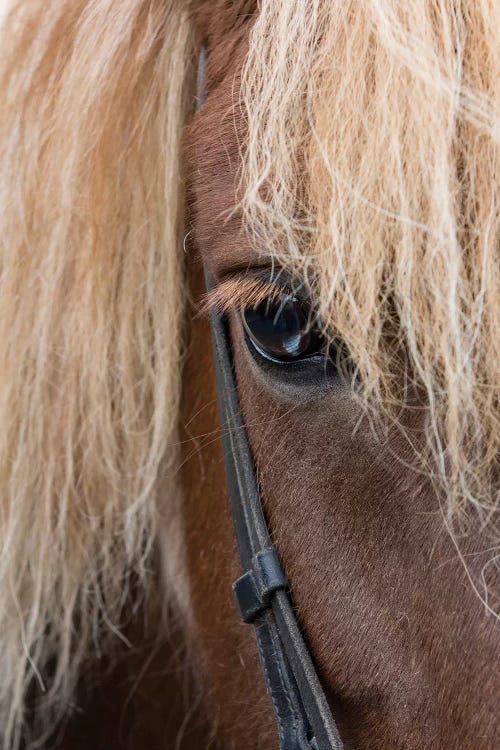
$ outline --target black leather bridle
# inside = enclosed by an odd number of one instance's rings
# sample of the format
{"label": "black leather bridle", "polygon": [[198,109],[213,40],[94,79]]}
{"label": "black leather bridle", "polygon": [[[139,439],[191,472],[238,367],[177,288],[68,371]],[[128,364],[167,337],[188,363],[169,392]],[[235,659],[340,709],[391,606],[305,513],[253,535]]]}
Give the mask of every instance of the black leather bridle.
{"label": "black leather bridle", "polygon": [[[243,574],[232,586],[242,619],[254,626],[263,670],[277,721],[281,750],[342,750],[343,745],[315,668],[292,606],[287,581],[276,549],[272,542],[262,506],[252,457],[241,412],[237,393],[228,328],[224,319],[213,312],[211,323],[224,457],[232,515]],[[198,73],[198,109],[204,101],[206,54],[202,49],[199,60]]]}

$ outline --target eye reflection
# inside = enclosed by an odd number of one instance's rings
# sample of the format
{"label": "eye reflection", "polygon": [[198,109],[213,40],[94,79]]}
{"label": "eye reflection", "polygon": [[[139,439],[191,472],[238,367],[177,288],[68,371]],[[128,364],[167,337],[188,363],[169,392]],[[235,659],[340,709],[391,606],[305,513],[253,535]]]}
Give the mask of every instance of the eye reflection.
{"label": "eye reflection", "polygon": [[250,308],[242,309],[241,314],[244,329],[251,343],[260,354],[271,361],[282,363],[296,361],[324,351],[324,341],[312,325],[309,306],[302,300],[293,295],[286,295],[279,299],[273,299],[269,297],[260,303]]}

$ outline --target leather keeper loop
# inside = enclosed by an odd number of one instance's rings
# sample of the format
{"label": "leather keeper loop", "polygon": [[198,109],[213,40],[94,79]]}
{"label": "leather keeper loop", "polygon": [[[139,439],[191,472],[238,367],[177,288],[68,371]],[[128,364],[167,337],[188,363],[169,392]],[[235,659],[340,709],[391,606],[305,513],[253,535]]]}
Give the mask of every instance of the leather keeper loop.
{"label": "leather keeper loop", "polygon": [[233,590],[243,621],[247,623],[253,622],[260,613],[269,607],[273,594],[278,590],[287,588],[287,581],[275,549],[269,548],[258,552],[252,559],[252,569],[243,574],[233,585]]}

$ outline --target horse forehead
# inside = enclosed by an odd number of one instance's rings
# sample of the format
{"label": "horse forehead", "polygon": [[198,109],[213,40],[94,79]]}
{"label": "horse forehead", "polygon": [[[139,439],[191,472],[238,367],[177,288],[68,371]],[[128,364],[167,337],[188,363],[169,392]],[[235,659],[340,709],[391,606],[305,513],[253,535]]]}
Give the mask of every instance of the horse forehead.
{"label": "horse forehead", "polygon": [[[239,98],[241,72],[247,49],[247,36],[238,31],[238,35],[220,43],[219,58],[210,52],[206,74],[207,99],[185,131],[184,146],[189,223],[196,240],[196,245],[207,267],[215,274],[254,262],[258,253],[251,245],[243,230],[239,205],[243,193],[240,181],[242,158],[242,147],[246,138],[246,126]],[[225,53],[220,51],[228,44],[232,53],[222,74],[220,56]]]}
{"label": "horse forehead", "polygon": [[201,42],[207,47],[211,54],[215,53],[228,57],[231,53],[231,45],[237,36],[246,35],[248,26],[252,19],[257,13],[257,0],[233,0],[229,3],[225,0],[191,0],[191,11]]}

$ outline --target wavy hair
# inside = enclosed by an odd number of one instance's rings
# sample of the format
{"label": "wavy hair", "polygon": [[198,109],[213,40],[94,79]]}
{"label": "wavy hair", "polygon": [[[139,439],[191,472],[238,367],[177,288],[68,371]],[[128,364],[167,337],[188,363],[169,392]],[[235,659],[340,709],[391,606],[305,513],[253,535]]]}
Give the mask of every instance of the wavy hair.
{"label": "wavy hair", "polygon": [[363,386],[362,399],[378,413],[397,415],[405,403],[404,382],[427,406],[426,470],[446,497],[446,518],[456,529],[472,515],[492,524],[499,506],[500,390],[500,266],[499,262],[500,90],[500,6],[492,0],[378,0],[366,2],[262,0],[252,33],[241,86],[249,125],[243,180],[245,221],[256,242],[271,250],[277,261],[309,280],[322,323],[332,336],[346,342]]}
{"label": "wavy hair", "polygon": [[28,0],[16,2],[2,28],[0,70],[0,275],[0,660],[0,745],[15,748],[27,731],[26,702],[33,684],[43,700],[36,708],[32,739],[40,741],[67,709],[83,662],[92,653],[110,653],[119,639],[124,603],[154,585],[148,568],[158,522],[156,494],[159,474],[167,472],[175,440],[180,374],[180,328],[182,320],[182,269],[183,195],[180,158],[182,130],[193,101],[193,34],[184,3],[176,0]]}

